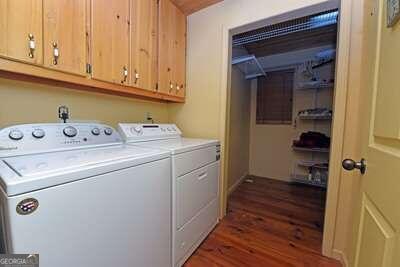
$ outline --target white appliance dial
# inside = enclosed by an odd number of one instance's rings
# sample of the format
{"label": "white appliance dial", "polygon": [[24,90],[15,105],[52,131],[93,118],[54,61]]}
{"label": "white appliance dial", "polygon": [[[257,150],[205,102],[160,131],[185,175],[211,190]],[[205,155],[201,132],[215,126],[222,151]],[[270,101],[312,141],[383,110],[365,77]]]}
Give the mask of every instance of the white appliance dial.
{"label": "white appliance dial", "polygon": [[105,128],[104,131],[105,134],[108,135],[112,135],[113,131],[113,129],[111,128]]}
{"label": "white appliance dial", "polygon": [[23,135],[22,131],[15,129],[17,130],[11,130],[9,134],[9,138],[13,140],[20,140],[24,137],[24,133]]}
{"label": "white appliance dial", "polygon": [[96,127],[97,128],[94,128],[91,130],[92,134],[96,136],[100,135],[100,129]]}
{"label": "white appliance dial", "polygon": [[77,129],[71,126],[67,126],[69,127],[64,128],[63,132],[65,136],[70,137],[75,137],[77,134]]}
{"label": "white appliance dial", "polygon": [[38,139],[40,139],[44,137],[45,135],[45,131],[41,129],[35,129],[34,131],[33,129],[32,136]]}
{"label": "white appliance dial", "polygon": [[135,132],[139,134],[142,132],[142,128],[139,126],[137,126],[133,128],[134,132]]}

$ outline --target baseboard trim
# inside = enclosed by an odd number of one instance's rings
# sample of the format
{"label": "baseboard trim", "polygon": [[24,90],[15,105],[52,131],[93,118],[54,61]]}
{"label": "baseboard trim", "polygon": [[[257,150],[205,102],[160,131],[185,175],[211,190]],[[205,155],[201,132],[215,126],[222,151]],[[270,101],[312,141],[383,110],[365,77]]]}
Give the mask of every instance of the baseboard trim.
{"label": "baseboard trim", "polygon": [[234,192],[237,188],[248,176],[248,174],[244,174],[241,178],[237,179],[239,180],[235,182],[228,190],[228,196]]}
{"label": "baseboard trim", "polygon": [[293,183],[293,180],[289,178],[287,178],[291,176],[289,175],[285,178],[281,178],[269,176],[263,176],[252,173],[251,172],[250,176],[256,178],[264,179],[268,179],[281,182],[288,183]]}
{"label": "baseboard trim", "polygon": [[336,259],[341,262],[342,266],[345,267],[349,267],[348,259],[347,258],[346,254],[342,251],[335,249],[333,249],[332,252],[332,256],[335,260]]}

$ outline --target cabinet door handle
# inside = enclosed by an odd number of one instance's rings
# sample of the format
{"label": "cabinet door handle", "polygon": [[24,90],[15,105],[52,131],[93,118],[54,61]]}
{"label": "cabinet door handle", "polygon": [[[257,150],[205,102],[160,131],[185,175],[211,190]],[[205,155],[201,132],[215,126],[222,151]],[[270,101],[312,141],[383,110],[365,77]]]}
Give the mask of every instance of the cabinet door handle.
{"label": "cabinet door handle", "polygon": [[140,76],[136,69],[134,70],[135,74],[134,79],[135,77],[134,82],[136,85],[137,83],[140,78]]}
{"label": "cabinet door handle", "polygon": [[34,40],[34,35],[30,33],[28,36],[29,41],[28,39],[29,55],[28,53],[29,57],[30,58],[34,58],[34,54],[36,46],[35,39]]}
{"label": "cabinet door handle", "polygon": [[170,80],[170,87],[169,92],[171,92],[172,91],[174,87],[172,82]]}
{"label": "cabinet door handle", "polygon": [[176,86],[176,92],[178,93],[180,90],[181,89],[179,85],[177,83]]}
{"label": "cabinet door handle", "polygon": [[127,81],[128,75],[128,70],[126,66],[124,66],[123,69],[123,78],[122,83],[125,83]]}
{"label": "cabinet door handle", "polygon": [[58,61],[60,54],[59,47],[58,49],[58,44],[55,42],[53,42],[53,65],[58,65]]}

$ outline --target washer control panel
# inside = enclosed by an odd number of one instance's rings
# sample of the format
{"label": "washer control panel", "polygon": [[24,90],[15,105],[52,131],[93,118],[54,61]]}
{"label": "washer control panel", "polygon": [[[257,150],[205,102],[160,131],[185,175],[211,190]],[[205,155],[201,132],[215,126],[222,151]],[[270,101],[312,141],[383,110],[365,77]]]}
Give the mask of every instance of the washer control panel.
{"label": "washer control panel", "polygon": [[157,140],[175,138],[179,138],[182,134],[178,127],[174,124],[149,124],[127,123],[121,123],[118,125],[118,129],[125,141],[130,142],[135,142]]}
{"label": "washer control panel", "polygon": [[122,139],[118,132],[109,126],[97,123],[50,123],[48,124],[27,124],[8,127],[0,130],[0,157],[4,157],[46,152],[67,150],[85,147],[94,147],[122,143]]}

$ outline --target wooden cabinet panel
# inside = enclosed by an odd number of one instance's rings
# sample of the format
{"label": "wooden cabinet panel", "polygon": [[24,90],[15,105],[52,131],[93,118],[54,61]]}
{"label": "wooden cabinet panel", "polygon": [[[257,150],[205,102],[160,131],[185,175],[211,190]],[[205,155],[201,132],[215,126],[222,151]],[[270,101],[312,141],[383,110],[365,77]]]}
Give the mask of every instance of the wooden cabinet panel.
{"label": "wooden cabinet panel", "polygon": [[159,5],[159,59],[159,91],[167,94],[171,94],[173,90],[174,76],[173,72],[174,64],[174,40],[173,36],[175,35],[175,16],[174,16],[176,7],[172,3],[170,0],[160,0]]}
{"label": "wooden cabinet panel", "polygon": [[182,91],[181,86],[185,87],[185,62],[186,48],[185,50],[186,42],[186,16],[169,0],[160,0],[159,13],[159,86],[160,92],[172,95],[184,95],[184,88]]}
{"label": "wooden cabinet panel", "polygon": [[0,0],[0,56],[14,59],[36,64],[42,64],[43,60],[42,37],[42,0]]}
{"label": "wooden cabinet panel", "polygon": [[44,65],[59,70],[84,75],[86,72],[86,46],[86,0],[43,0],[44,9]]}
{"label": "wooden cabinet panel", "polygon": [[130,83],[129,72],[129,22],[129,0],[107,1],[109,0],[91,0],[91,43],[92,77],[99,80],[128,85]]}
{"label": "wooden cabinet panel", "polygon": [[176,71],[175,75],[176,83],[176,95],[181,97],[185,97],[186,83],[186,28],[187,30],[186,16],[178,9],[176,9],[176,23],[175,28],[176,26],[175,37],[175,53],[176,57],[175,61],[176,67],[175,66]]}
{"label": "wooden cabinet panel", "polygon": [[157,53],[158,46],[157,45],[158,35],[157,31],[158,27],[158,0],[132,0],[131,3],[131,82],[131,86],[149,90],[156,90],[156,86],[158,78],[157,75],[158,70],[157,61],[158,58]]}

